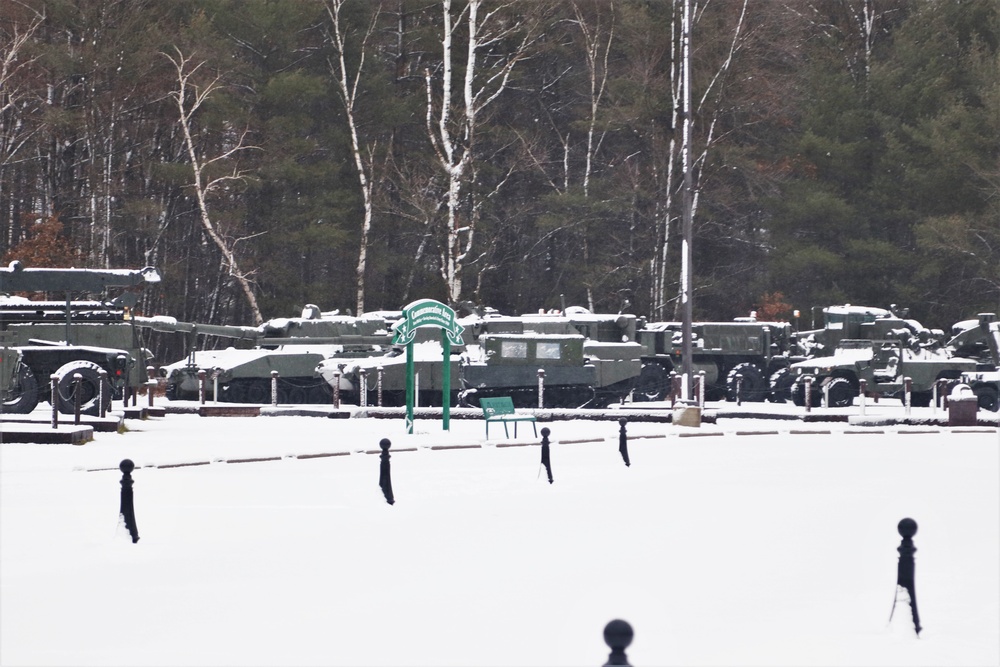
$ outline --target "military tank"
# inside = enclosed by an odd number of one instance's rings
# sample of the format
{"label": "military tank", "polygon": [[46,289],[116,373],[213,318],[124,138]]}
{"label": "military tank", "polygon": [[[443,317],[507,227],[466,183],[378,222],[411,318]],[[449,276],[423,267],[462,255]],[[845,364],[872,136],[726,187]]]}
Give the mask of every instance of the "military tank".
{"label": "military tank", "polygon": [[[166,378],[166,397],[173,400],[197,400],[200,396],[199,370],[206,373],[206,398],[224,402],[262,404],[271,403],[271,371],[278,371],[278,401],[282,403],[329,403],[332,398],[330,387],[315,372],[317,365],[326,358],[351,358],[383,353],[391,343],[386,318],[394,318],[392,313],[376,312],[357,317],[342,315],[337,311],[321,312],[318,306],[309,303],[298,317],[272,319],[257,327],[186,323],[167,316],[136,318],[139,326],[155,331],[181,333],[188,337],[188,354],[186,358],[161,368],[159,373]],[[231,339],[235,345],[222,349],[198,350],[197,336],[212,336]]]}
{"label": "military tank", "polygon": [[[583,308],[571,307],[559,312],[504,316],[495,313],[475,314],[458,320],[464,328],[462,346],[452,346],[448,367],[453,404],[477,406],[481,397],[509,396],[518,407],[538,407],[539,372],[544,373],[542,380],[545,407],[602,407],[629,396],[641,369],[642,346],[635,341],[636,316],[593,314]],[[393,348],[382,355],[351,360],[326,359],[315,369],[330,385],[337,384],[343,401],[360,404],[363,384],[366,404],[375,405],[378,399],[380,377],[383,406],[405,404],[405,356],[400,348]],[[437,331],[420,329],[413,349],[419,406],[441,405],[444,367]]]}
{"label": "military tank", "polygon": [[[158,272],[150,267],[137,270],[71,269],[26,268],[14,261],[7,269],[0,269],[0,294],[0,318],[0,411],[12,413],[29,413],[40,401],[51,400],[50,376],[56,376],[58,409],[66,414],[75,410],[75,375],[80,374],[81,410],[87,414],[98,414],[100,398],[106,410],[112,399],[142,386],[146,379],[145,367],[151,356],[142,346],[128,310],[138,302],[135,293],[127,291],[110,300],[74,300],[72,296],[81,292],[104,295],[111,288],[139,289],[160,281]],[[66,293],[66,301],[33,301],[14,293]],[[102,388],[101,371],[107,376]]]}

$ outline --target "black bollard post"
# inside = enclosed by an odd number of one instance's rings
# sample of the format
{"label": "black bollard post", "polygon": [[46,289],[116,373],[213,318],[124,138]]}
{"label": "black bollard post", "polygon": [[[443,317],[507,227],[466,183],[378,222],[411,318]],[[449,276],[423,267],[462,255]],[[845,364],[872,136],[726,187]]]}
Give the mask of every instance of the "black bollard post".
{"label": "black bollard post", "polygon": [[133,543],[137,543],[139,539],[136,523],[134,510],[131,472],[134,468],[134,463],[129,459],[125,459],[121,461],[119,468],[123,474],[121,481],[121,493],[120,516],[129,532]]}
{"label": "black bollard post", "polygon": [[620,427],[619,442],[619,451],[626,466],[630,466],[630,461],[627,446],[627,436],[626,429],[627,419],[621,417],[619,420]]}
{"label": "black bollard post", "polygon": [[612,650],[604,667],[621,666],[630,666],[625,650],[631,643],[634,635],[632,627],[627,621],[616,619],[610,622],[606,625],[603,633],[605,642]]}
{"label": "black bollard post", "polygon": [[81,373],[73,373],[74,409],[74,425],[81,425],[81,419],[82,383],[83,377]]}
{"label": "black bollard post", "polygon": [[541,459],[541,463],[545,468],[549,483],[553,483],[553,479],[551,467],[549,441],[550,429],[544,426],[541,430],[542,438],[541,444],[542,448]]}
{"label": "black bollard post", "polygon": [[391,484],[390,469],[390,457],[389,450],[391,446],[390,440],[386,439],[382,439],[379,444],[382,451],[380,458],[380,466],[379,485],[381,488],[388,504],[394,505],[394,498]]}
{"label": "black bollard post", "polygon": [[912,518],[904,518],[899,522],[897,529],[902,538],[901,544],[897,549],[900,555],[898,564],[896,596],[890,616],[891,621],[899,593],[899,588],[903,588],[908,594],[915,630],[918,637],[921,630],[915,592],[914,572],[915,566],[913,554],[917,551],[913,544],[912,537],[917,533],[917,524]]}

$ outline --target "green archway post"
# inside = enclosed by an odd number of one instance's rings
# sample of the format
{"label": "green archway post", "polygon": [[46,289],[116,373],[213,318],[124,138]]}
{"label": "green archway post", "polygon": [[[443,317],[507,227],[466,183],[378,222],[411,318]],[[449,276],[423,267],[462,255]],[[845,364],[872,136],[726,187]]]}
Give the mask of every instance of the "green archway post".
{"label": "green archway post", "polygon": [[417,328],[432,327],[440,329],[443,354],[442,384],[443,430],[450,430],[450,393],[451,389],[450,356],[452,344],[461,345],[463,327],[457,323],[456,313],[448,306],[433,299],[421,299],[411,303],[403,309],[403,321],[395,327],[393,345],[406,345],[406,427],[408,435],[413,433],[415,380],[413,353],[413,346]]}

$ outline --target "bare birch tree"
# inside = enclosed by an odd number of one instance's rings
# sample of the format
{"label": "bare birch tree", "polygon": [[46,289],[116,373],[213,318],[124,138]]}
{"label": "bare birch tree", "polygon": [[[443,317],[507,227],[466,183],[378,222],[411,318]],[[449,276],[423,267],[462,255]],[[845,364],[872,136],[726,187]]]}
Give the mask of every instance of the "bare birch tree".
{"label": "bare birch tree", "polygon": [[325,6],[331,22],[331,36],[336,52],[335,58],[329,60],[330,71],[336,81],[345,111],[351,142],[352,152],[362,194],[364,210],[356,271],[357,291],[356,308],[359,315],[365,310],[365,275],[369,234],[373,216],[373,171],[376,142],[363,147],[359,132],[356,105],[358,98],[358,89],[364,66],[368,42],[374,31],[380,15],[380,7],[376,6],[369,24],[359,44],[359,59],[355,69],[349,73],[345,55],[346,30],[341,18],[341,11],[345,0],[329,0]]}
{"label": "bare birch tree", "polygon": [[245,144],[247,130],[243,131],[233,143],[220,154],[207,159],[199,156],[192,134],[193,118],[210,96],[222,86],[219,75],[204,85],[198,83],[194,77],[206,62],[194,63],[194,55],[185,55],[175,46],[176,55],[163,54],[173,65],[176,71],[178,88],[170,92],[170,96],[176,103],[184,142],[193,172],[193,181],[191,185],[195,192],[202,229],[220,251],[223,261],[219,271],[225,270],[229,276],[236,280],[246,297],[256,324],[260,324],[263,320],[249,276],[240,268],[235,251],[236,244],[243,239],[238,238],[231,241],[224,236],[213,222],[208,209],[208,199],[211,194],[233,181],[242,181],[247,177],[235,161],[231,171],[220,176],[210,177],[207,169],[236,157],[242,152],[256,147]]}
{"label": "bare birch tree", "polygon": [[[452,0],[442,0],[442,59],[438,78],[429,68],[424,71],[427,101],[426,126],[429,138],[440,166],[447,176],[446,213],[444,246],[441,250],[441,271],[451,303],[458,303],[462,298],[463,270],[475,240],[476,225],[475,204],[469,207],[471,213],[462,215],[462,198],[474,195],[466,192],[473,184],[476,137],[480,122],[479,115],[505,91],[514,68],[526,55],[534,36],[523,17],[510,3],[500,4],[480,14],[484,6],[483,0],[471,0],[453,17]],[[454,40],[457,29],[463,22],[467,31],[464,69],[457,68]],[[509,38],[517,42],[510,51],[488,61],[480,57],[486,50]],[[457,94],[454,89],[456,70],[461,71],[461,93]]]}
{"label": "bare birch tree", "polygon": [[[34,93],[30,87],[19,80],[27,69],[37,60],[37,56],[26,56],[26,51],[43,20],[43,16],[37,15],[24,26],[14,21],[9,32],[0,33],[0,202],[4,201],[4,185],[9,181],[5,173],[20,158],[19,154],[29,141],[41,128],[41,122],[30,122],[28,117],[41,115],[42,101]],[[10,246],[18,226],[12,216],[1,216],[12,220],[6,231],[5,245]]]}

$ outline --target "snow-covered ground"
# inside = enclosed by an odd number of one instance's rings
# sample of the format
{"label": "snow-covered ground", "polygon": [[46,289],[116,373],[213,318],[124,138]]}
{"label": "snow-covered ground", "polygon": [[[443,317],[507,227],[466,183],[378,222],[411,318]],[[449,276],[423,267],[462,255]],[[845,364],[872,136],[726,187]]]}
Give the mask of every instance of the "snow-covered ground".
{"label": "snow-covered ground", "polygon": [[[630,468],[618,454],[618,423],[577,420],[538,424],[551,429],[553,485],[539,469],[540,448],[526,423],[516,441],[485,437],[481,420],[455,420],[445,434],[439,421],[419,420],[415,435],[406,435],[402,420],[290,417],[222,418],[172,415],[127,423],[127,433],[100,433],[86,446],[0,444],[0,665],[598,665],[608,658],[601,630],[614,617],[628,620],[636,633],[628,654],[633,665],[999,665],[1000,657],[1000,435],[996,429],[958,429],[723,419],[695,430],[659,423],[628,424]],[[899,519],[916,519],[916,592],[924,631],[916,638],[906,605],[888,622],[895,592]],[[134,545],[119,522],[119,461],[132,459],[139,542]],[[378,486],[378,441],[390,438],[395,506],[387,505]]]}

